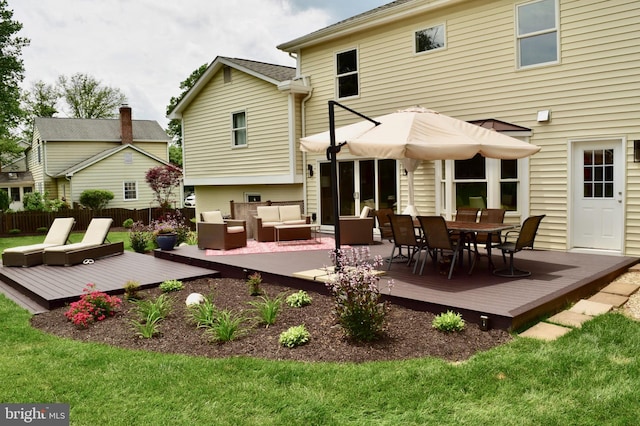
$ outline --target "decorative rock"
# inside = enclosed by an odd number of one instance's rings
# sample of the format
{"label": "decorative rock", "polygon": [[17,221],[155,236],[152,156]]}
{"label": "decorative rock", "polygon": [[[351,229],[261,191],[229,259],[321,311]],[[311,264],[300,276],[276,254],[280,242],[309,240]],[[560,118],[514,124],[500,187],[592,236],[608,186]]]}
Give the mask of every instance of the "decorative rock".
{"label": "decorative rock", "polygon": [[205,299],[203,295],[199,293],[192,293],[190,294],[189,294],[186,300],[186,305],[189,306],[203,303]]}

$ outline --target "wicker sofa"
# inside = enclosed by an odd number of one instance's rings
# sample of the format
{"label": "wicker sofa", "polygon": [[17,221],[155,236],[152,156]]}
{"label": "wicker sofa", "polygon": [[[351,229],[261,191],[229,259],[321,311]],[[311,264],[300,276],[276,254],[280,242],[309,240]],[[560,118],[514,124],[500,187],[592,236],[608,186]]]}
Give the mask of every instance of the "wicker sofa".
{"label": "wicker sofa", "polygon": [[[271,242],[275,241],[275,225],[284,225],[311,224],[310,217],[302,214],[301,209],[299,205],[282,205],[278,206],[258,206],[256,216],[254,217],[255,223],[255,239],[259,242]],[[280,231],[280,240],[302,240],[311,238],[311,228],[293,228]]]}

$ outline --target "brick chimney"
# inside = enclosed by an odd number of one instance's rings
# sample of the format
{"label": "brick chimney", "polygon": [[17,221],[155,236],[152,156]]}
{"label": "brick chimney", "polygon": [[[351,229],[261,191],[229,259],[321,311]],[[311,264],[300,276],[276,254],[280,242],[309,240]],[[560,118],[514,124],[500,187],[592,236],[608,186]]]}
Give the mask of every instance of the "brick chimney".
{"label": "brick chimney", "polygon": [[120,114],[121,140],[121,144],[131,144],[133,141],[132,116],[132,109],[126,104],[122,104],[119,110]]}

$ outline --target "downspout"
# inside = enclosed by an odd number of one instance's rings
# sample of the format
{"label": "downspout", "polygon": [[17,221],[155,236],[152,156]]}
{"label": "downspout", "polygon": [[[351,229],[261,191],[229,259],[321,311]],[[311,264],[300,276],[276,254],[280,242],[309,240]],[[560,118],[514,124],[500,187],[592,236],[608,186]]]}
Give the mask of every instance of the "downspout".
{"label": "downspout", "polygon": [[[313,89],[311,89],[301,102],[301,137],[306,137],[306,105],[307,101],[311,98],[313,93]],[[307,153],[303,151],[303,172],[304,176],[303,183],[303,200],[306,211],[308,208],[308,193],[307,188],[308,188],[306,172],[307,157]],[[305,85],[308,85],[308,77],[303,77]],[[308,211],[305,212],[308,213]]]}

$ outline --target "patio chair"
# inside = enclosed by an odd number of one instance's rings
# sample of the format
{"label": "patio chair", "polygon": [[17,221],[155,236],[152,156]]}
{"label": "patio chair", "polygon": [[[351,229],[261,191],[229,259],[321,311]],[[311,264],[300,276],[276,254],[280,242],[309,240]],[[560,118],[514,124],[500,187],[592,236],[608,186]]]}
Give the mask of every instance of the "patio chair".
{"label": "patio chair", "polygon": [[63,245],[67,243],[71,231],[75,223],[75,218],[55,218],[50,227],[45,239],[42,243],[9,248],[5,249],[2,255],[3,266],[16,266],[27,267],[42,264],[43,260],[43,253],[45,248]]}
{"label": "patio chair", "polygon": [[340,224],[340,244],[351,245],[366,245],[373,244],[373,237],[374,219],[371,215],[371,208],[364,206],[359,217],[355,216],[342,216],[339,218]]}
{"label": "patio chair", "polygon": [[377,226],[381,236],[381,240],[387,239],[392,243],[393,235],[389,218],[389,215],[394,215],[395,213],[393,209],[389,208],[381,208],[383,209],[374,210],[374,215],[377,221]]}
{"label": "patio chair", "polygon": [[113,219],[109,218],[93,218],[89,224],[81,242],[46,248],[44,249],[43,258],[43,263],[47,265],[52,265],[69,266],[82,263],[86,260],[92,260],[112,255],[122,254],[124,251],[124,246],[123,242],[110,243],[106,241]]}
{"label": "patio chair", "polygon": [[[526,219],[519,230],[515,231],[510,231],[505,234],[504,242],[496,247],[501,250],[503,255],[503,259],[506,264],[506,253],[510,256],[508,268],[493,271],[494,275],[512,278],[526,277],[531,275],[531,272],[518,269],[514,267],[514,254],[526,248],[532,249],[539,225],[545,215],[531,216]],[[508,242],[509,235],[514,233],[518,234],[516,242]]]}
{"label": "patio chair", "polygon": [[[448,279],[451,279],[454,267],[458,258],[459,254],[462,250],[464,246],[464,241],[460,239],[454,240],[449,232],[445,219],[441,216],[417,216],[426,239],[426,245],[435,265],[436,271],[439,266],[437,260],[438,250],[444,259],[444,251],[452,252],[452,256],[448,273]],[[475,265],[476,256],[474,255],[468,274],[471,274]],[[426,261],[426,256],[421,265],[420,274],[423,274],[424,265]]]}
{"label": "patio chair", "polygon": [[242,220],[224,220],[220,211],[209,211],[200,213],[200,221],[196,224],[198,239],[198,249],[211,249],[226,250],[243,247],[246,247],[247,243],[246,221]]}
{"label": "patio chair", "polygon": [[[477,220],[478,213],[480,210],[479,208],[471,207],[459,207],[456,212],[455,221],[460,222],[476,222]],[[474,235],[467,233],[463,248],[467,249],[469,253],[468,258],[471,263],[471,256],[472,248],[471,248],[474,243]],[[454,242],[456,242],[460,235],[458,232],[451,232],[451,237]]]}
{"label": "patio chair", "polygon": [[[479,223],[503,223],[505,215],[505,209],[497,208],[491,208],[487,209],[482,209],[480,215]],[[477,249],[477,244],[482,244],[486,246],[489,242],[488,239],[489,237],[487,233],[478,233],[475,237],[476,251]],[[497,234],[492,234],[490,243],[492,247],[496,247],[497,245],[501,244],[502,241],[500,233],[495,233]]]}
{"label": "patio chair", "polygon": [[400,251],[402,247],[407,247],[407,265],[410,265],[416,253],[419,255],[414,266],[414,274],[420,258],[421,251],[427,248],[423,239],[417,235],[412,216],[408,215],[389,215],[389,219],[393,235],[393,247],[389,262],[388,270],[389,270],[393,261],[396,248]]}

